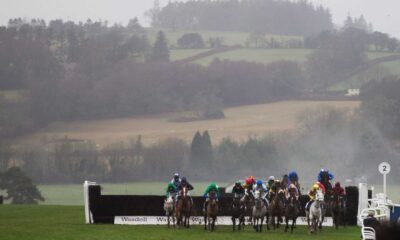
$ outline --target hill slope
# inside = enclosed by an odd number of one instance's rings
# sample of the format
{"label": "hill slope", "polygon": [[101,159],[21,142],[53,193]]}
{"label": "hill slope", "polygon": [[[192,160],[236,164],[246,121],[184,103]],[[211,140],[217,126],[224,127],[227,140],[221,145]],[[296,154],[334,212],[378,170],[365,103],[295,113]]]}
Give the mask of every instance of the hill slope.
{"label": "hill slope", "polygon": [[44,129],[28,136],[16,140],[20,143],[33,142],[39,142],[45,136],[59,138],[66,136],[73,138],[92,140],[101,145],[142,135],[143,143],[148,144],[155,143],[161,140],[172,138],[180,138],[190,142],[194,134],[198,130],[209,130],[212,137],[213,142],[218,142],[228,136],[236,140],[244,140],[251,136],[261,136],[265,134],[293,129],[296,125],[296,121],[298,114],[307,109],[320,107],[321,105],[342,108],[354,108],[360,105],[358,101],[329,101],[325,102],[311,101],[284,101],[275,103],[235,107],[225,109],[226,119],[189,122],[175,122],[170,120],[179,118],[188,113],[176,113],[147,116],[132,118],[124,118],[104,120],[83,121],[79,121],[67,123],[55,123]]}

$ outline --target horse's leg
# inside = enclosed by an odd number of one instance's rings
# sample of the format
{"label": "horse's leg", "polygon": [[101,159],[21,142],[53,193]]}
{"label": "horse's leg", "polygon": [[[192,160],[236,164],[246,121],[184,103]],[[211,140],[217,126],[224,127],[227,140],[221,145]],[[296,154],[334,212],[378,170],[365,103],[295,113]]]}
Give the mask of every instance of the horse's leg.
{"label": "horse's leg", "polygon": [[260,230],[260,234],[262,232],[262,228],[264,219],[264,216],[261,217]]}
{"label": "horse's leg", "polygon": [[289,227],[289,218],[286,214],[285,220],[286,224],[284,231],[284,232],[288,232],[287,231]]}
{"label": "horse's leg", "polygon": [[167,218],[167,220],[168,224],[167,225],[169,229],[170,227],[170,213],[168,213]]}
{"label": "horse's leg", "polygon": [[294,217],[292,220],[291,233],[293,233],[293,229],[294,229],[296,223],[297,217]]}
{"label": "horse's leg", "polygon": [[266,215],[266,220],[267,230],[270,230],[269,223],[270,223],[269,220],[270,220],[269,217],[270,217],[268,212]]}
{"label": "horse's leg", "polygon": [[207,230],[207,212],[204,216],[204,230]]}
{"label": "horse's leg", "polygon": [[[235,219],[232,215],[231,221],[232,220],[233,231],[235,231],[236,217]],[[240,223],[240,222],[239,221],[239,223]]]}

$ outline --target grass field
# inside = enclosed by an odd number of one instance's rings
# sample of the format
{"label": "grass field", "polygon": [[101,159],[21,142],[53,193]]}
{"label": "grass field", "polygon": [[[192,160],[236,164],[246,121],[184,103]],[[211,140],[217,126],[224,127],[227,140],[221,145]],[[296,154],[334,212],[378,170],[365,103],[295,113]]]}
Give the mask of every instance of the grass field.
{"label": "grass field", "polygon": [[221,60],[242,61],[255,62],[267,64],[273,62],[281,60],[289,60],[299,62],[301,63],[306,61],[307,57],[312,51],[311,49],[261,49],[244,48],[240,49],[217,54],[197,60],[196,63],[204,65],[209,65],[215,58],[219,58]]}
{"label": "grass field", "polygon": [[296,229],[294,234],[283,233],[282,229],[261,233],[255,233],[253,229],[248,228],[242,232],[232,232],[231,227],[218,227],[214,233],[205,232],[201,227],[197,226],[190,229],[167,229],[166,226],[128,226],[106,225],[101,224],[97,225],[84,225],[84,212],[83,207],[65,206],[22,206],[0,205],[0,239],[5,240],[77,240],[107,240],[144,239],[148,240],[191,239],[229,240],[240,239],[249,239],[256,240],[261,239],[276,240],[287,239],[306,240],[310,239],[327,240],[341,239],[342,240],[352,240],[360,238],[360,231],[358,227],[349,227],[338,231],[331,228],[324,228],[322,233],[315,235],[309,235],[305,227],[300,226]]}
{"label": "grass field", "polygon": [[7,101],[11,101],[16,102],[14,101],[19,101],[23,100],[27,92],[24,90],[0,90],[0,97],[2,97],[6,99]]}
{"label": "grass field", "polygon": [[189,122],[174,122],[169,120],[174,119],[186,113],[176,113],[130,118],[124,118],[103,120],[85,121],[80,121],[65,123],[55,123],[33,134],[17,139],[17,143],[29,143],[34,142],[39,143],[44,136],[58,138],[66,137],[92,140],[101,145],[100,146],[117,141],[124,141],[142,134],[142,139],[145,144],[149,144],[170,138],[179,138],[190,142],[194,134],[197,130],[209,130],[214,143],[218,142],[227,137],[240,141],[245,140],[250,136],[263,136],[265,134],[294,129],[297,123],[297,118],[300,113],[307,109],[317,108],[323,106],[332,106],[340,108],[354,108],[359,106],[359,102],[355,101],[285,101],[273,103],[228,108],[224,110],[226,117],[225,119],[201,121]]}
{"label": "grass field", "polygon": [[[199,30],[191,30],[193,31],[185,30],[164,29],[154,28],[145,28],[149,39],[153,43],[156,39],[157,34],[161,29],[165,34],[167,39],[170,46],[177,46],[177,40],[183,35],[187,33],[199,33],[203,38],[206,43],[211,38],[223,38],[223,44],[228,46],[239,45],[245,46],[248,39],[250,33],[244,32],[219,31]],[[283,42],[292,39],[303,39],[299,36],[292,36],[276,35],[266,34],[266,38],[273,37],[277,41]]]}

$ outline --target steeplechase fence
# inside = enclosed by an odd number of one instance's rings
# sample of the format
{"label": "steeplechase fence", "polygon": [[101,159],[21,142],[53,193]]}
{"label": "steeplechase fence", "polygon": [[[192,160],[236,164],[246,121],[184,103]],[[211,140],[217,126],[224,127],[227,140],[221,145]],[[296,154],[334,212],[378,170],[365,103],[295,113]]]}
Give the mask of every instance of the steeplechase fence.
{"label": "steeplechase fence", "polygon": [[[101,186],[95,183],[86,181],[84,184],[85,218],[87,224],[95,224],[99,223],[112,224],[154,225],[161,225],[166,223],[165,213],[163,207],[165,196],[133,195],[101,195]],[[346,187],[347,197],[346,201],[347,211],[346,217],[348,225],[357,225],[358,195],[358,187]],[[217,224],[222,225],[230,225],[230,220],[232,201],[232,195],[223,193],[219,201],[220,210]],[[202,213],[204,197],[193,196],[194,207],[191,220],[193,224],[202,224]],[[298,222],[299,225],[306,224],[304,208],[305,204],[309,199],[307,195],[300,196],[300,201],[303,207]],[[332,220],[328,214],[324,225],[332,225]]]}

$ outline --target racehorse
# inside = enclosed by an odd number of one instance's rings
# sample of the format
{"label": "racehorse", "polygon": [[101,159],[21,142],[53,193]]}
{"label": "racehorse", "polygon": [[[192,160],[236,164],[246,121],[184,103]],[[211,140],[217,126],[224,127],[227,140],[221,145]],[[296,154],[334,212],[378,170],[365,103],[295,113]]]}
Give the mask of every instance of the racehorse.
{"label": "racehorse", "polygon": [[239,194],[235,193],[233,200],[232,207],[232,215],[233,231],[237,230],[236,229],[236,219],[238,219],[238,230],[241,230],[243,226],[244,229],[245,213],[245,207],[243,201],[241,201],[241,197]]}
{"label": "racehorse", "polygon": [[252,223],[252,217],[254,202],[254,196],[251,190],[247,189],[246,190],[244,197],[242,199],[245,209],[245,216],[248,216],[248,222]]}
{"label": "racehorse", "polygon": [[291,231],[292,234],[295,226],[297,218],[298,218],[299,210],[298,206],[299,206],[297,197],[292,193],[291,192],[288,200],[285,212],[285,218],[286,224],[285,231],[286,233],[289,227],[289,221],[292,220]]}
{"label": "racehorse", "polygon": [[[217,195],[215,191],[211,191],[209,194],[209,200],[207,206],[206,213],[204,217],[205,230],[207,230],[207,226],[209,231],[214,231],[215,227],[215,223],[217,216],[219,207],[218,206],[217,198],[216,194]],[[207,225],[208,223],[208,227]]]}
{"label": "racehorse", "polygon": [[[322,211],[321,207],[324,201],[324,195],[321,190],[318,190],[316,194],[316,200],[311,204],[310,209],[309,211],[306,211],[307,222],[310,233],[313,233],[317,231],[317,230],[318,225],[321,231],[322,225],[323,224],[319,222],[322,221]],[[311,221],[311,226],[310,224]]]}
{"label": "racehorse", "polygon": [[164,209],[166,213],[166,215],[168,219],[168,229],[170,226],[170,222],[172,217],[173,226],[175,227],[175,202],[174,197],[170,195],[164,202]]}
{"label": "racehorse", "polygon": [[192,201],[188,194],[188,190],[187,187],[183,187],[180,192],[180,194],[176,209],[177,219],[178,224],[182,225],[188,228],[190,227],[190,218],[191,212],[193,205]]}
{"label": "racehorse", "polygon": [[267,207],[264,202],[264,200],[261,195],[260,191],[256,191],[255,194],[254,205],[252,213],[253,221],[253,226],[256,230],[258,232],[262,232],[262,225],[267,212]]}
{"label": "racehorse", "polygon": [[334,193],[331,202],[330,207],[334,225],[337,230],[338,228],[341,220],[343,225],[345,228],[346,226],[346,220],[345,215],[346,217],[346,212],[343,197],[336,193]]}
{"label": "racehorse", "polygon": [[[282,217],[284,214],[284,193],[282,190],[278,190],[278,193],[273,195],[269,204],[267,220],[267,229],[271,229],[269,227],[269,219],[271,216],[271,224],[272,222],[273,229],[278,228],[280,227],[280,223],[283,222]],[[275,222],[275,221],[277,217],[277,222]]]}

